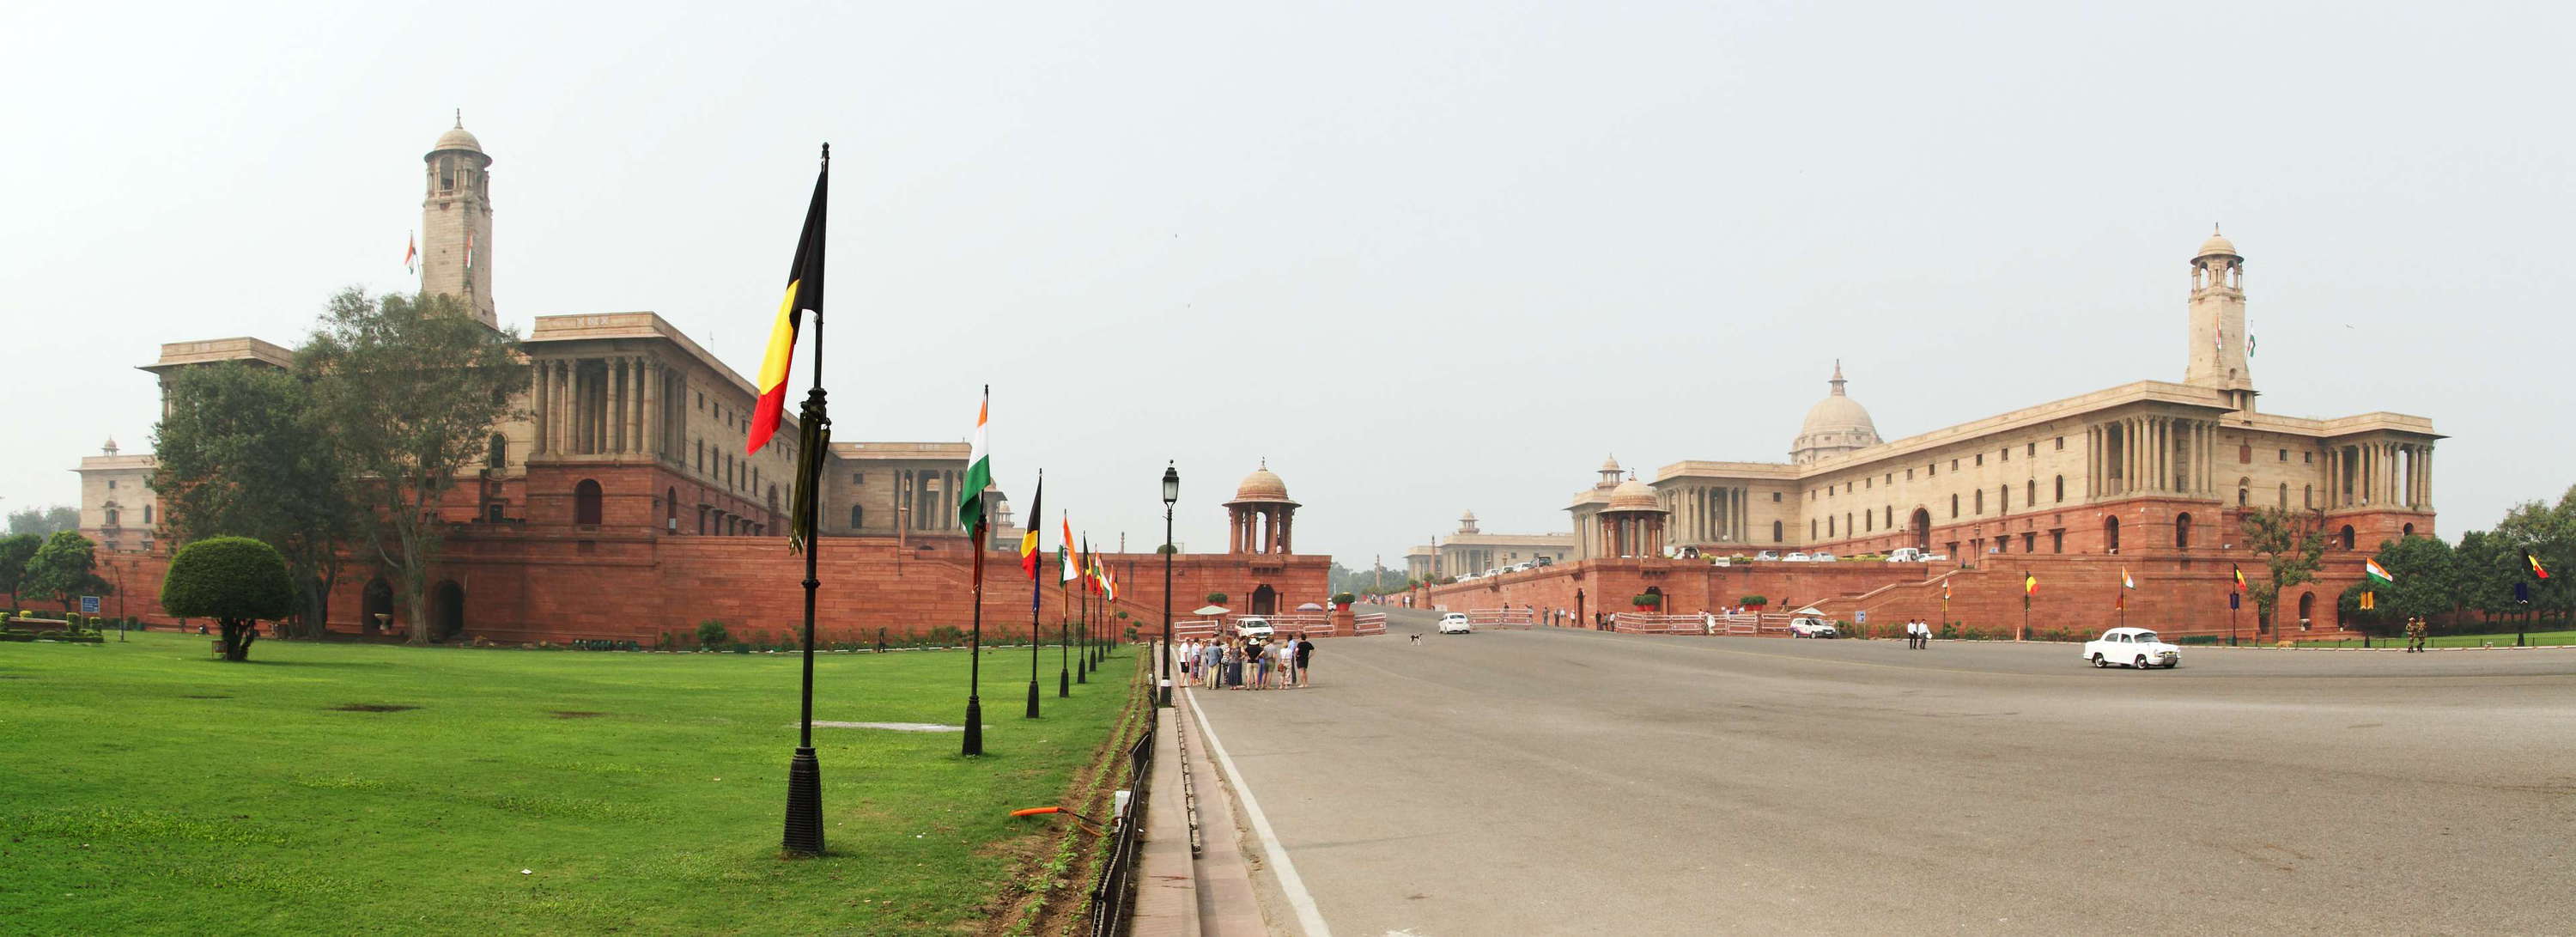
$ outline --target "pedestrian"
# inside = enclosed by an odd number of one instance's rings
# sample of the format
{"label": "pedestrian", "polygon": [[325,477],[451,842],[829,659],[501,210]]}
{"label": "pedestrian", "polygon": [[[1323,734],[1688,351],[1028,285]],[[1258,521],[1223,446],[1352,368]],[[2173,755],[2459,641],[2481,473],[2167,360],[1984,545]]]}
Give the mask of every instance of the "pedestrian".
{"label": "pedestrian", "polygon": [[1207,688],[1213,690],[1221,687],[1222,660],[1223,653],[1221,644],[1211,639],[1202,649],[1202,670],[1201,679]]}
{"label": "pedestrian", "polygon": [[2409,641],[2408,653],[2425,651],[2428,632],[2428,626],[2423,618],[2410,618],[2405,627],[2405,633]]}
{"label": "pedestrian", "polygon": [[1246,656],[1251,690],[1267,689],[1266,672],[1267,659],[1266,649],[1260,639],[1252,638],[1247,641]]}
{"label": "pedestrian", "polygon": [[1311,677],[1311,660],[1315,646],[1304,634],[1300,632],[1295,645],[1295,658],[1297,666],[1297,685],[1301,688],[1309,686]]}
{"label": "pedestrian", "polygon": [[1229,641],[1223,646],[1222,687],[1230,689],[1242,689],[1243,652],[1238,641]]}
{"label": "pedestrian", "polygon": [[1923,626],[1919,620],[1910,619],[1906,622],[1905,631],[1908,649],[1920,649],[1922,642]]}

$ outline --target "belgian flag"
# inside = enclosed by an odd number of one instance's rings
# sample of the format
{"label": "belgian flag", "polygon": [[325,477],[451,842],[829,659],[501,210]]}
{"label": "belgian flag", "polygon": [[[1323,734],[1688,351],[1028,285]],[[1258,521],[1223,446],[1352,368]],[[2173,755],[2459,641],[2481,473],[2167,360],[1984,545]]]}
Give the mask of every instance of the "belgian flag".
{"label": "belgian flag", "polygon": [[757,454],[769,443],[783,415],[784,398],[802,314],[809,310],[819,319],[823,311],[825,232],[828,179],[828,145],[791,265],[791,269],[755,385],[759,393],[747,439],[747,453]]}

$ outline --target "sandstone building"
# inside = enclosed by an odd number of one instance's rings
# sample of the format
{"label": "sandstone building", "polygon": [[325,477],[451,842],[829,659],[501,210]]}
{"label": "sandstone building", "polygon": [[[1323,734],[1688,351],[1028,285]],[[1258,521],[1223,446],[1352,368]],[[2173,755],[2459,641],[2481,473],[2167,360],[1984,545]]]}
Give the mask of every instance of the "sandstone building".
{"label": "sandstone building", "polygon": [[1408,578],[1431,579],[1480,573],[1528,562],[1561,562],[1574,557],[1578,538],[1566,533],[1530,534],[1506,534],[1481,532],[1473,511],[1462,513],[1458,528],[1444,539],[1436,537],[1429,543],[1411,548],[1406,555]]}

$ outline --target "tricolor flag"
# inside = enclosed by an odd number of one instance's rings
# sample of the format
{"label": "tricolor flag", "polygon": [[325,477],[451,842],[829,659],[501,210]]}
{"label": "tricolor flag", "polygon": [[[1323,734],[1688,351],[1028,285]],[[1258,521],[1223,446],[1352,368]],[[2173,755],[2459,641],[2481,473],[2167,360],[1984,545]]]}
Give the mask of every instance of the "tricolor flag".
{"label": "tricolor flag", "polygon": [[1083,578],[1085,594],[1097,594],[1097,583],[1095,574],[1097,563],[1097,558],[1089,548],[1086,534],[1083,539],[1084,544],[1081,556]]}
{"label": "tricolor flag", "polygon": [[1946,603],[1951,597],[1951,585],[1948,579],[1945,578],[1942,583],[1942,589],[1941,598]]}
{"label": "tricolor flag", "polygon": [[2535,577],[2544,580],[2549,578],[2549,574],[2543,565],[2537,560],[2536,555],[2527,553],[2526,559]]}
{"label": "tricolor flag", "polygon": [[2248,589],[2247,581],[2240,567],[2235,564],[2231,564],[2231,568],[2235,586],[2235,591],[2242,593]]}
{"label": "tricolor flag", "polygon": [[2364,572],[2371,580],[2384,585],[2393,584],[2393,578],[2389,572],[2372,558],[2365,558]]}
{"label": "tricolor flag", "polygon": [[2213,339],[2213,350],[2223,353],[2223,328],[2214,330]]}
{"label": "tricolor flag", "polygon": [[2247,354],[2249,358],[2255,354],[2256,342],[2256,337],[2249,332],[2246,337],[2247,347]]}
{"label": "tricolor flag", "polygon": [[2137,588],[2134,580],[2126,569],[2122,568],[2121,572],[2122,580],[2122,588],[2126,590],[2133,590]]}
{"label": "tricolor flag", "polygon": [[469,271],[473,268],[474,243],[472,234],[469,230],[467,234],[464,255],[464,268]]}
{"label": "tricolor flag", "polygon": [[986,508],[983,499],[983,491],[992,484],[992,474],[988,456],[986,425],[989,413],[989,385],[985,385],[972,441],[967,472],[958,493],[960,525],[974,531],[977,539],[981,540]]}
{"label": "tricolor flag", "polygon": [[1115,602],[1117,594],[1117,588],[1113,572],[1108,568],[1104,566],[1101,573],[1102,577],[1104,595],[1108,601]]}
{"label": "tricolor flag", "polygon": [[417,262],[416,233],[409,233],[407,237],[406,251],[403,260],[407,273],[417,273]]}
{"label": "tricolor flag", "polygon": [[2024,584],[2026,596],[2035,596],[2037,587],[2037,580],[2035,575],[2026,571]]}
{"label": "tricolor flag", "polygon": [[754,386],[760,397],[754,405],[746,452],[755,454],[768,444],[782,418],[788,376],[803,313],[810,310],[819,319],[823,310],[825,227],[828,179],[828,151],[816,183],[791,264],[791,270]]}
{"label": "tricolor flag", "polygon": [[1039,536],[1036,530],[1036,524],[1042,515],[1043,483],[1043,472],[1041,468],[1037,485],[1030,510],[1031,523],[1023,535],[1020,545],[1020,557],[1024,572],[1032,581],[1036,581],[1041,563],[1039,548]]}
{"label": "tricolor flag", "polygon": [[1078,575],[1079,565],[1078,558],[1071,555],[1074,543],[1074,539],[1069,524],[1069,516],[1062,518],[1062,538],[1059,549],[1060,583],[1072,581]]}

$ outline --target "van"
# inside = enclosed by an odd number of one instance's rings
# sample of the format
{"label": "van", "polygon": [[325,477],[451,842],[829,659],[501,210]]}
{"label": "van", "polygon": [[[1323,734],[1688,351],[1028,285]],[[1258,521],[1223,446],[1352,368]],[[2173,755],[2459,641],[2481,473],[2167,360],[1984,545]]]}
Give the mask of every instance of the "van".
{"label": "van", "polygon": [[1237,620],[1235,626],[1237,635],[1241,637],[1266,639],[1273,635],[1275,629],[1266,619],[1258,617],[1244,617]]}

